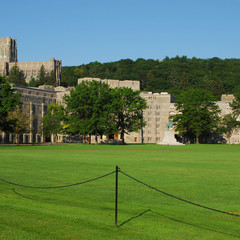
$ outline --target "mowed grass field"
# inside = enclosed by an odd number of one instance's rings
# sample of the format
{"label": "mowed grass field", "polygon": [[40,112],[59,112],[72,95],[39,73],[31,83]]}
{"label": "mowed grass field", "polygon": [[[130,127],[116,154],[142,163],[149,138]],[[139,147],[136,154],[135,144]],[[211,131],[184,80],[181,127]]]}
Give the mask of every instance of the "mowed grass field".
{"label": "mowed grass field", "polygon": [[[0,239],[8,240],[49,239],[105,239],[135,239],[139,240],[144,239],[184,240],[191,239],[240,239],[240,217],[232,216],[194,206],[162,194],[127,177],[119,172],[118,229],[114,225],[115,183],[115,173],[101,179],[81,185],[64,188],[48,189],[35,189],[16,186],[0,181]],[[212,208],[228,212],[240,213],[240,145],[197,145],[175,146],[141,145],[127,145],[123,146],[109,145],[54,145],[52,146],[0,146],[0,178],[23,185],[38,186],[56,186],[76,183],[97,177],[113,171],[117,165],[126,173],[152,186],[175,196]]]}

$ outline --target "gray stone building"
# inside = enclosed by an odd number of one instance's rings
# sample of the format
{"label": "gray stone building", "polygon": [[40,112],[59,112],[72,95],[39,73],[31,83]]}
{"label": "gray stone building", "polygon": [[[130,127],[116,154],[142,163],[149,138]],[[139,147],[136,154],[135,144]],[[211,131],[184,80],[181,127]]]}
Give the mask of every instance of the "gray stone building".
{"label": "gray stone building", "polygon": [[18,62],[17,53],[17,43],[16,39],[13,39],[9,37],[5,38],[4,37],[0,38],[0,75],[8,76],[10,69],[16,64],[19,68],[19,69],[23,71],[27,84],[33,77],[37,79],[41,66],[44,66],[47,75],[49,75],[51,71],[54,71],[56,78],[57,85],[60,86],[61,84],[61,70],[62,64],[61,60],[55,60],[55,58],[50,58],[50,61],[36,62]]}
{"label": "gray stone building", "polygon": [[[17,44],[16,40],[9,37],[5,38],[0,38],[0,75],[8,76],[10,70],[16,63],[24,74],[28,83],[32,77],[37,78],[41,67],[43,65],[48,75],[53,70],[56,75],[57,88],[50,86],[41,86],[37,88],[25,87],[20,86],[16,87],[16,91],[22,94],[22,99],[23,104],[22,108],[28,112],[31,119],[29,132],[20,135],[19,142],[26,143],[41,142],[45,141],[41,133],[41,119],[44,115],[50,103],[55,102],[62,104],[63,96],[70,93],[70,89],[61,87],[61,60],[56,60],[52,57],[50,61],[40,62],[18,62],[17,51]],[[143,111],[144,120],[147,122],[146,126],[138,132],[125,135],[125,141],[128,143],[158,143],[163,141],[167,127],[166,126],[169,121],[169,116],[177,114],[174,103],[172,103],[170,94],[165,92],[159,93],[145,92],[141,92],[141,97],[147,101],[148,108]],[[122,81],[110,79],[88,78],[80,78],[78,82],[95,80],[104,82],[108,84],[113,88],[118,87],[128,87],[134,90],[140,90],[140,81],[126,80]],[[222,111],[223,115],[231,112],[230,104],[233,100],[233,95],[223,95],[221,101],[217,102],[218,105]],[[240,144],[240,134],[238,129],[234,131],[230,140],[231,144]],[[13,141],[11,134],[1,133],[0,131],[0,143],[11,142]],[[56,137],[59,142],[65,141],[64,139],[71,141],[70,137],[60,135]],[[109,142],[110,140],[107,136],[103,136],[103,138],[98,140],[101,142]],[[120,135],[115,135],[113,140],[120,140]],[[94,142],[94,135],[90,141]]]}
{"label": "gray stone building", "polygon": [[[125,134],[125,139],[126,143],[159,143],[163,141],[167,128],[167,124],[171,115],[177,114],[174,104],[171,101],[171,95],[165,92],[159,93],[145,92],[141,92],[141,97],[147,101],[148,108],[143,111],[144,120],[147,122],[146,126],[140,131],[135,133]],[[22,143],[44,142],[44,139],[41,133],[41,119],[47,111],[47,107],[53,102],[63,104],[63,96],[70,93],[70,88],[65,88],[60,86],[55,88],[51,86],[44,85],[37,88],[25,87],[20,86],[16,87],[16,91],[21,93],[22,95],[23,108],[28,111],[30,118],[31,116],[30,131],[19,136],[19,142]],[[129,80],[123,81],[106,79],[102,80],[93,78],[86,78],[78,80],[79,83],[85,80],[92,81],[90,80],[104,81],[110,85],[110,87],[129,87],[135,90],[139,90],[140,88],[139,81],[133,81]],[[231,112],[230,104],[234,99],[233,95],[223,95],[221,101],[217,102],[218,105],[224,115]],[[13,141],[12,134],[0,133],[0,143],[10,143]],[[230,142],[233,144],[240,144],[240,135],[238,129],[233,132]],[[75,140],[69,136],[58,135],[55,140],[59,142],[73,142]],[[108,136],[99,137],[99,142],[112,142],[120,140],[120,135],[115,135],[113,139],[109,139]],[[94,140],[94,136],[92,136],[91,141],[93,144]],[[90,140],[88,137],[86,140]]]}

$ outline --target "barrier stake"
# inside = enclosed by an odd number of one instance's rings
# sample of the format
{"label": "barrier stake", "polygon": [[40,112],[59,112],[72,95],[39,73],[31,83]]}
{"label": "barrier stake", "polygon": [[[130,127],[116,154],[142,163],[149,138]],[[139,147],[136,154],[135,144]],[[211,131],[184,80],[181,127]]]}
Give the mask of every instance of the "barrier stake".
{"label": "barrier stake", "polygon": [[117,229],[118,225],[117,227],[118,209],[118,173],[119,169],[117,165],[116,168],[116,174],[115,189],[115,226]]}

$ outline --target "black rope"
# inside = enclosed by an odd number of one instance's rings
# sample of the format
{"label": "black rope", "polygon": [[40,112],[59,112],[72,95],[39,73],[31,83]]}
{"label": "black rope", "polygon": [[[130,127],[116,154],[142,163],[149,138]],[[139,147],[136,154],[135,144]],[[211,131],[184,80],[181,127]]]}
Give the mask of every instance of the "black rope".
{"label": "black rope", "polygon": [[222,211],[222,210],[215,209],[210,207],[204,206],[200,204],[195,203],[181,198],[168,193],[151,186],[131,176],[125,173],[120,170],[118,171],[120,172],[126,176],[132,179],[137,182],[142,184],[146,186],[163,194],[176,199],[193,205],[210,210],[217,212],[219,212],[225,214],[231,215],[233,216],[240,217],[240,215],[234,213]]}
{"label": "black rope", "polygon": [[23,185],[15,183],[2,179],[0,179],[0,181],[5,182],[5,183],[17,186],[28,188],[46,189],[61,188],[70,187],[78,185],[87,183],[93,181],[103,178],[116,172],[114,171],[111,172],[106,174],[92,179],[77,183],[67,185],[57,186],[44,187],[38,186],[31,186]]}

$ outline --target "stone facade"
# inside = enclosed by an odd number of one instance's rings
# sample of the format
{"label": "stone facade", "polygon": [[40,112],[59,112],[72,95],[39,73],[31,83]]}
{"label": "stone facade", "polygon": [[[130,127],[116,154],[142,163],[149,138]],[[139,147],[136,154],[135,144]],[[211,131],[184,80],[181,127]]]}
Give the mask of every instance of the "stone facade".
{"label": "stone facade", "polygon": [[139,90],[140,90],[140,82],[136,80],[137,81],[131,80],[122,80],[124,81],[109,79],[104,79],[96,78],[84,77],[86,78],[82,78],[78,79],[78,84],[79,84],[83,81],[99,81],[103,82],[107,84],[112,88],[121,87],[128,87],[133,89],[134,91]]}
{"label": "stone facade", "polygon": [[[231,104],[234,99],[235,101],[235,99],[234,95],[230,94],[223,94],[221,97],[221,101],[218,101],[217,104],[221,110],[221,114],[223,115],[230,114],[232,110],[231,111],[230,102]],[[235,129],[232,134],[231,138],[230,139],[230,144],[240,144],[240,133],[239,129]],[[240,121],[240,116],[238,116],[237,120]]]}
{"label": "stone facade", "polygon": [[131,134],[125,136],[126,142],[131,143],[156,143],[160,141],[164,138],[164,134],[166,129],[166,124],[168,123],[169,119],[169,109],[171,104],[170,100],[171,98],[170,94],[169,94],[165,92],[159,93],[145,92],[141,92],[140,96],[146,100],[148,108],[144,110],[143,111],[143,116],[146,123],[146,125],[142,130],[137,133],[129,133]]}
{"label": "stone facade", "polygon": [[0,62],[17,62],[17,44],[16,39],[13,39],[9,37],[5,38],[0,38]]}
{"label": "stone facade", "polygon": [[0,75],[8,76],[10,70],[16,63],[19,68],[19,69],[23,71],[27,84],[31,79],[32,77],[37,78],[38,75],[41,67],[43,65],[46,71],[46,74],[49,75],[51,71],[55,71],[57,86],[61,86],[61,78],[62,64],[61,60],[55,60],[55,58],[50,58],[50,61],[36,62],[18,62],[17,57],[17,44],[16,39],[13,39],[9,37],[5,38],[0,38]]}
{"label": "stone facade", "polygon": [[[41,127],[41,120],[42,118],[45,114],[47,110],[48,105],[52,103],[52,102],[56,102],[56,93],[57,92],[53,91],[44,90],[37,88],[24,87],[18,86],[16,89],[17,92],[21,93],[22,109],[26,110],[28,113],[29,118],[31,119],[30,126],[30,131],[20,135],[19,137],[19,141],[20,143],[24,143],[43,142],[44,140],[42,135],[40,131]],[[1,137],[1,142],[4,143],[12,142],[13,140],[11,134],[2,133]]]}

